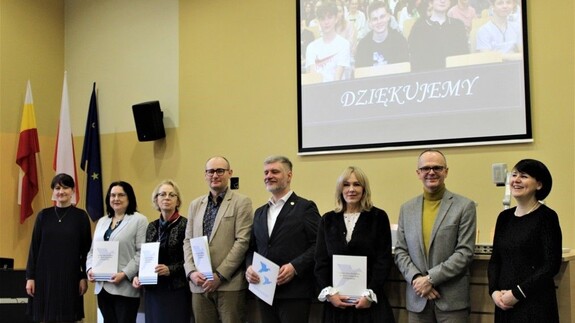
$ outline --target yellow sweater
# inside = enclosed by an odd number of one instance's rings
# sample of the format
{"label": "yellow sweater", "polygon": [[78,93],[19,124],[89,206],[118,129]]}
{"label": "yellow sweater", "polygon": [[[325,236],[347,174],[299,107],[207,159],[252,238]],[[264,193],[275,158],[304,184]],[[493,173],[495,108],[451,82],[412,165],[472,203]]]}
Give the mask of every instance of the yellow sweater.
{"label": "yellow sweater", "polygon": [[422,232],[424,243],[424,247],[427,256],[430,246],[431,234],[439,208],[440,208],[441,200],[446,190],[446,186],[442,186],[437,192],[431,193],[424,191],[423,196],[423,204],[422,227]]}

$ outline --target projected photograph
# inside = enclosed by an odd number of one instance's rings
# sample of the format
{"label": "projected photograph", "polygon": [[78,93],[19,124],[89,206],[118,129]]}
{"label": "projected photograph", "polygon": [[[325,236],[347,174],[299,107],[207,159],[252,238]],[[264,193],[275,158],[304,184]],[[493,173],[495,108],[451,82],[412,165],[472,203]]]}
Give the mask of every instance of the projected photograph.
{"label": "projected photograph", "polygon": [[529,99],[526,5],[524,0],[453,0],[449,1],[427,0],[297,0],[298,60],[298,153],[312,154],[401,149],[430,146],[504,144],[532,141]]}

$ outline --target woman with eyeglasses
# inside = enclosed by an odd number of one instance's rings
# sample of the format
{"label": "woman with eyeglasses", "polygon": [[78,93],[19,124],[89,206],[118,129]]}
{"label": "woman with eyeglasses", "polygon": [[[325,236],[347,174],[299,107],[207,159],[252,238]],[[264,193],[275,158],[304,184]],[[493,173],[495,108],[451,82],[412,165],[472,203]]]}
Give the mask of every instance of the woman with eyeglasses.
{"label": "woman with eyeglasses", "polygon": [[[137,202],[133,188],[129,183],[122,181],[117,181],[110,184],[106,196],[106,210],[107,216],[101,217],[96,226],[92,246],[88,255],[86,264],[88,280],[95,283],[95,291],[98,301],[98,305],[105,323],[116,322],[127,323],[136,322],[136,319],[140,301],[140,291],[132,286],[131,281],[137,275],[139,268],[141,244],[145,242],[148,219],[137,211]],[[98,241],[119,241],[117,272],[108,280],[102,281],[95,279],[95,274],[92,270],[95,260],[93,256],[94,244]]]}
{"label": "woman with eyeglasses", "polygon": [[[152,192],[152,202],[156,210],[160,211],[160,218],[148,224],[146,235],[146,242],[160,242],[158,264],[154,269],[158,276],[157,285],[145,285],[144,291],[146,323],[177,322],[189,322],[191,315],[190,307],[191,303],[191,294],[184,270],[184,263],[183,244],[187,222],[187,219],[179,214],[179,208],[182,204],[179,186],[173,180],[163,180]],[[135,288],[143,287],[137,275],[132,283]]]}
{"label": "woman with eyeglasses", "polygon": [[541,202],[551,193],[552,177],[546,166],[538,160],[525,159],[518,162],[512,170],[509,182],[511,193],[517,203],[516,207],[502,211],[497,218],[493,243],[493,250],[488,267],[489,292],[495,305],[495,322],[541,322],[554,323],[559,322],[558,307],[554,277],[560,270],[562,254],[562,234],[557,213]]}
{"label": "woman with eyeglasses", "polygon": [[91,242],[91,232],[90,221],[87,214],[84,210],[75,207],[72,203],[72,198],[75,193],[75,186],[74,179],[67,174],[58,174],[52,179],[51,186],[55,205],[44,209],[38,213],[32,235],[26,272],[26,291],[29,296],[27,306],[27,313],[34,322],[74,322],[81,321],[84,317],[84,311],[83,296],[87,289],[87,284],[85,268],[85,261]]}

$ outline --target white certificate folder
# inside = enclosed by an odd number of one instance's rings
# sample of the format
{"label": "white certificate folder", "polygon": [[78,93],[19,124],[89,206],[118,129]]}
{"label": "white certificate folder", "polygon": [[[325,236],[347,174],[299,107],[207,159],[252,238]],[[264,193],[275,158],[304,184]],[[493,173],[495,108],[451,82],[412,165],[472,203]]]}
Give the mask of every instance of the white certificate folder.
{"label": "white certificate folder", "polygon": [[363,292],[367,289],[367,257],[363,256],[355,256],[333,255],[333,285],[339,292],[342,295],[353,297],[360,297]]}
{"label": "white certificate folder", "polygon": [[118,272],[118,263],[119,241],[94,241],[93,246],[93,265],[92,269],[93,276],[96,281],[106,281],[111,280],[112,276]]}
{"label": "white certificate folder", "polygon": [[277,277],[279,273],[279,266],[266,258],[257,253],[254,252],[252,265],[252,269],[259,275],[260,281],[258,284],[249,284],[249,290],[262,300],[272,306],[277,282]]}
{"label": "white certificate folder", "polygon": [[213,280],[213,272],[211,264],[211,260],[209,250],[209,246],[207,236],[198,237],[190,239],[190,243],[192,251],[193,258],[196,270],[203,274],[208,280]]}
{"label": "white certificate folder", "polygon": [[145,243],[141,245],[141,249],[139,271],[139,278],[140,284],[145,285],[153,285],[157,284],[158,279],[158,275],[155,271],[155,268],[158,264],[160,242],[151,242],[149,243]]}

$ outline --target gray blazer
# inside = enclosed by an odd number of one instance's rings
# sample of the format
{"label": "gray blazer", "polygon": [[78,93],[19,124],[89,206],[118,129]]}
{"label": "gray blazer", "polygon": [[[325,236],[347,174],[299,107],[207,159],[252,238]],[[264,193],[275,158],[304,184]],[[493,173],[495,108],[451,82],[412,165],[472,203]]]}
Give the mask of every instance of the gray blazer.
{"label": "gray blazer", "polygon": [[[248,287],[245,277],[244,259],[248,248],[253,222],[253,212],[251,200],[246,196],[228,189],[218,210],[211,235],[208,240],[212,270],[217,271],[227,280],[218,287],[219,291],[239,291]],[[189,277],[190,273],[196,270],[190,243],[191,238],[201,237],[203,233],[203,220],[207,205],[209,196],[205,194],[191,202],[189,207],[188,220],[184,242],[184,266],[186,277]],[[190,281],[190,288],[193,293],[203,293],[201,286],[196,286]]]}
{"label": "gray blazer", "polygon": [[423,194],[419,195],[401,206],[398,225],[397,242],[395,249],[395,263],[407,282],[406,291],[406,306],[409,311],[416,312],[421,312],[425,307],[427,300],[416,295],[411,286],[411,282],[416,275],[430,275],[434,285],[441,297],[434,302],[441,311],[451,311],[469,308],[470,304],[469,268],[473,258],[476,233],[476,210],[474,202],[462,196],[446,191],[443,197],[432,231],[428,258],[425,255],[422,231]]}
{"label": "gray blazer", "polygon": [[[103,287],[109,294],[131,297],[140,297],[140,291],[132,287],[131,280],[138,274],[139,268],[140,254],[141,244],[146,242],[146,232],[148,224],[148,219],[142,214],[136,212],[131,215],[126,214],[118,227],[113,232],[110,237],[110,241],[119,241],[119,245],[118,272],[124,272],[128,278],[116,285],[109,282],[96,281],[95,286],[95,294],[99,294]],[[104,235],[112,222],[112,218],[105,216],[98,220],[92,241],[104,241]],[[87,271],[92,268],[92,262],[93,244],[87,256],[86,267]]]}

